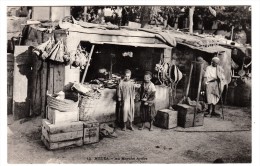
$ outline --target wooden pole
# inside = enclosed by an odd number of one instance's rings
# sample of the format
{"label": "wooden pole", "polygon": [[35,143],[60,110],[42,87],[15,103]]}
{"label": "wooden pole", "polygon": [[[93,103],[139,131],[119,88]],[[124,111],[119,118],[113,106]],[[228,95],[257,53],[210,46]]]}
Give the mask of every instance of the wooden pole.
{"label": "wooden pole", "polygon": [[83,84],[88,70],[89,64],[90,66],[90,61],[92,56],[95,45],[92,45],[92,46],[89,56],[87,64],[84,72],[83,77],[81,81],[81,84]]}
{"label": "wooden pole", "polygon": [[231,33],[231,41],[233,41],[233,36],[234,26],[232,26]]}
{"label": "wooden pole", "polygon": [[193,64],[192,62],[189,75],[187,88],[186,91],[185,97],[188,97],[190,85],[191,79],[193,68]]}
{"label": "wooden pole", "polygon": [[189,33],[193,33],[193,18],[195,7],[196,6],[193,6],[189,8]]}
{"label": "wooden pole", "polygon": [[200,63],[201,66],[200,69],[199,83],[198,88],[196,102],[196,106],[194,112],[193,127],[195,126],[195,120],[197,113],[197,109],[199,100],[201,87],[202,75],[203,67],[203,63]]}
{"label": "wooden pole", "polygon": [[87,7],[85,5],[84,10],[84,22],[87,22]]}

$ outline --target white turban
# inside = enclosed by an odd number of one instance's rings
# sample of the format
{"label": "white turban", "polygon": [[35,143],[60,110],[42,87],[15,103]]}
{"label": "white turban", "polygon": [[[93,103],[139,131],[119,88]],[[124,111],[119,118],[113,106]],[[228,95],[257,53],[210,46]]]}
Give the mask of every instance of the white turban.
{"label": "white turban", "polygon": [[215,58],[212,58],[212,62],[216,63],[217,65],[220,61],[221,60],[217,57],[213,57]]}

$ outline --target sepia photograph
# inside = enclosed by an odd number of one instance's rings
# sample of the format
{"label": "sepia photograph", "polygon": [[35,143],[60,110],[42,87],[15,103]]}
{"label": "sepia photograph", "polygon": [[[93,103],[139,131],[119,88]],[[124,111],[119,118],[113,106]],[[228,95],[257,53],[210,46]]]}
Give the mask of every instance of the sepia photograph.
{"label": "sepia photograph", "polygon": [[242,163],[251,164],[253,155],[252,126],[252,46],[259,47],[257,43],[252,43],[252,10],[260,10],[250,5],[222,5],[217,3],[213,5],[135,5],[76,5],[42,6],[36,5],[7,5],[5,16],[7,27],[5,45],[7,80],[6,110],[2,110],[6,119],[7,133],[1,134],[7,137],[7,164],[185,164]]}

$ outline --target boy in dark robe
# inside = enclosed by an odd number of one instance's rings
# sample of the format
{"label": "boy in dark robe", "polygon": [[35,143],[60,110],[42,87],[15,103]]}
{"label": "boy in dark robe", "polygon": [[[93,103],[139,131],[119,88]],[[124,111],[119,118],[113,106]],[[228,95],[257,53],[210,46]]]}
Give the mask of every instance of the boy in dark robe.
{"label": "boy in dark robe", "polygon": [[141,127],[139,128],[140,130],[144,129],[145,123],[146,122],[150,122],[150,131],[154,130],[153,129],[152,125],[153,125],[154,118],[156,114],[154,100],[155,102],[155,94],[156,92],[155,85],[151,82],[152,74],[151,72],[145,72],[144,77],[144,81],[141,86],[141,94],[140,92],[141,100],[140,114],[141,116]]}

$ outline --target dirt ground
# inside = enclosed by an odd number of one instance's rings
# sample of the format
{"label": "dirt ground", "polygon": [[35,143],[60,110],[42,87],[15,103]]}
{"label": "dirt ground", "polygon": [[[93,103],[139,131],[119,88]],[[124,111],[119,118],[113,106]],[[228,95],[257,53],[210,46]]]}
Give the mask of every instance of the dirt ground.
{"label": "dirt ground", "polygon": [[184,129],[179,127],[174,129],[167,130],[155,127],[153,131],[149,131],[146,127],[143,131],[137,130],[137,125],[135,131],[128,130],[124,132],[119,129],[115,130],[119,138],[104,138],[98,143],[90,145],[85,145],[81,147],[69,148],[51,151],[46,149],[40,139],[41,133],[41,116],[27,120],[13,121],[11,116],[8,116],[8,163],[11,164],[21,163],[26,164],[31,163],[35,164],[52,163],[211,163],[219,157],[226,163],[251,163],[251,108],[225,107],[225,120],[214,118],[205,118],[204,122],[204,126]]}

